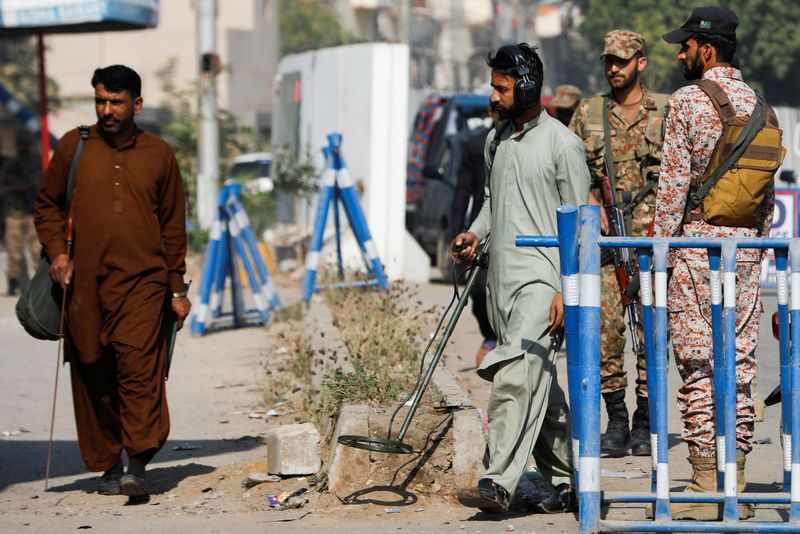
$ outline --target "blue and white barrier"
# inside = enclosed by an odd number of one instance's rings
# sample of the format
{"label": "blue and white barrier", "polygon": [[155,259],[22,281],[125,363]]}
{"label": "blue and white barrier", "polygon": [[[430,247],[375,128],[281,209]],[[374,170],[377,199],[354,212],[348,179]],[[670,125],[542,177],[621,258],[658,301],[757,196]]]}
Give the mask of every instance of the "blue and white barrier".
{"label": "blue and white barrier", "polygon": [[305,274],[303,284],[303,300],[310,300],[314,292],[322,288],[315,285],[316,278],[319,267],[325,228],[327,221],[329,208],[333,203],[339,277],[343,278],[343,262],[341,250],[341,235],[338,206],[341,201],[350,225],[358,243],[367,269],[374,276],[370,280],[353,283],[341,283],[330,287],[345,287],[371,285],[377,285],[384,289],[388,289],[388,282],[362,210],[359,203],[354,183],[347,170],[341,151],[342,135],[337,133],[327,135],[329,144],[322,149],[326,159],[326,168],[322,175],[314,227],[305,264]]}
{"label": "blue and white barrier", "polygon": [[[249,219],[241,203],[241,189],[239,184],[230,182],[220,192],[217,216],[212,226],[205,257],[199,293],[199,302],[192,316],[191,331],[193,335],[203,335],[211,322],[215,319],[226,316],[222,311],[226,281],[230,279],[232,310],[229,314],[232,320],[228,326],[239,327],[254,323],[263,324],[269,321],[274,310],[280,307],[280,300],[268,270],[259,250]],[[255,309],[246,310],[239,272],[239,261],[244,268],[255,305]]]}
{"label": "blue and white barrier", "polygon": [[[791,344],[791,339],[800,339],[800,240],[772,238],[744,238],[740,239],[600,237],[598,206],[562,206],[558,211],[558,236],[517,236],[516,246],[560,246],[569,391],[572,408],[573,446],[578,449],[576,465],[580,506],[580,533],[602,532],[800,532],[800,445],[800,380],[800,343]],[[609,247],[626,247],[636,249],[640,270],[641,294],[653,456],[650,492],[602,492],[600,477],[600,249]],[[667,275],[668,257],[670,248],[705,248],[708,252],[710,273],[717,444],[718,491],[714,493],[670,492],[668,453],[667,329]],[[781,386],[783,393],[781,442],[784,450],[781,487],[774,493],[738,493],[736,462],[736,354],[735,341],[736,251],[741,248],[774,249],[776,258],[780,347]],[[723,512],[723,521],[675,521],[671,519],[670,503],[720,502]],[[601,519],[601,505],[610,502],[654,504],[654,519],[646,521],[626,521]],[[740,521],[737,511],[740,503],[789,505],[788,521]],[[788,272],[789,260],[792,268],[790,293]],[[580,226],[575,223],[579,212]]]}

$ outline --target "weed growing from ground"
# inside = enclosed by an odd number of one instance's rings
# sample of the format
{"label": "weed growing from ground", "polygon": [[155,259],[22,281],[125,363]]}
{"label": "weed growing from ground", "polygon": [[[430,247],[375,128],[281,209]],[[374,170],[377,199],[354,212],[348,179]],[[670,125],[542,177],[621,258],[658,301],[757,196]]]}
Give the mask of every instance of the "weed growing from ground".
{"label": "weed growing from ground", "polygon": [[348,350],[353,370],[352,374],[336,369],[328,372],[323,380],[322,395],[322,408],[325,415],[336,416],[343,405],[353,403],[366,403],[379,406],[385,406],[397,401],[410,392],[416,380],[420,355],[427,330],[431,327],[430,315],[433,310],[418,311],[419,303],[415,304],[409,288],[401,283],[395,283],[385,292],[360,289],[334,290],[326,292],[325,296],[342,339]]}

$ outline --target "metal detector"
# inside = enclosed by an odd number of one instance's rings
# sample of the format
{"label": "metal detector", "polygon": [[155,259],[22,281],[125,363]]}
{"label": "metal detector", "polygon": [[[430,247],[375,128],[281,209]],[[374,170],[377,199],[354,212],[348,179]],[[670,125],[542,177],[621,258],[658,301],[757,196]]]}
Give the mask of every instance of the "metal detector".
{"label": "metal detector", "polygon": [[[424,379],[416,385],[411,394],[401,406],[410,399],[414,399],[412,403],[396,438],[391,438],[392,429],[391,419],[386,438],[381,438],[368,436],[348,435],[339,436],[338,443],[351,447],[372,451],[399,454],[407,454],[413,451],[412,446],[403,442],[404,438],[417,409],[462,312],[468,301],[471,290],[475,283],[480,272],[488,267],[489,256],[487,239],[474,261],[469,277],[446,326],[442,338],[426,372]],[[423,353],[423,361],[429,347],[430,343]],[[439,323],[441,323],[447,313],[446,311]]]}

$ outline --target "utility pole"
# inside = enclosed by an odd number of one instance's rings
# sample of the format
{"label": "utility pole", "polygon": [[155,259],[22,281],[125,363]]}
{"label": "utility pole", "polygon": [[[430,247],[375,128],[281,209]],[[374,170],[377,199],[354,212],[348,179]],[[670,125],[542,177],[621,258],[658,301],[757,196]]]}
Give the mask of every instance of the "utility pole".
{"label": "utility pole", "polygon": [[195,0],[197,31],[197,49],[199,61],[199,79],[201,127],[198,143],[198,167],[196,204],[199,227],[206,230],[211,229],[215,218],[219,185],[219,132],[217,118],[218,111],[216,78],[220,71],[220,61],[217,52],[216,27],[217,9],[216,0]]}

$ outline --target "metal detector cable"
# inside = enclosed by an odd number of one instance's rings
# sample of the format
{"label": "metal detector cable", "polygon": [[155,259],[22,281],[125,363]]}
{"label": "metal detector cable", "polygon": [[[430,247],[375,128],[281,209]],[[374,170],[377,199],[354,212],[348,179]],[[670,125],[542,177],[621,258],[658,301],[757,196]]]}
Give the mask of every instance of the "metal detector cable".
{"label": "metal detector cable", "polygon": [[477,262],[471,264],[459,277],[457,273],[457,264],[453,261],[451,263],[452,277],[454,290],[453,295],[444,312],[441,316],[430,339],[424,349],[422,355],[419,366],[419,370],[416,382],[411,392],[397,407],[393,412],[389,420],[387,434],[387,440],[391,440],[391,435],[393,422],[400,409],[404,406],[418,393],[417,390],[421,382],[425,369],[425,363],[428,352],[433,343],[437,338],[442,325],[445,319],[449,314],[455,302],[461,298],[458,288],[461,279],[468,279],[469,275],[476,266]]}

